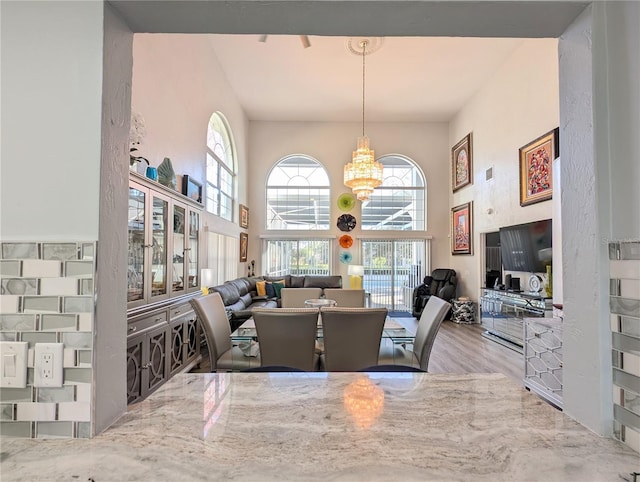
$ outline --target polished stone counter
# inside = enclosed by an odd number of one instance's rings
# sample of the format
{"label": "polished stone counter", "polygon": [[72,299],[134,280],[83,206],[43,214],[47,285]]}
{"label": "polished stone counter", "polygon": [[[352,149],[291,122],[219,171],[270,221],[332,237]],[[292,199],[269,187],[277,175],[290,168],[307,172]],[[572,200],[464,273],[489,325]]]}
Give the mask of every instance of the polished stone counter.
{"label": "polished stone counter", "polygon": [[613,481],[640,469],[640,456],[614,440],[599,437],[500,374],[345,373],[236,373],[228,374],[187,374],[176,376],[144,402],[139,403],[106,432],[92,439],[58,439],[38,440],[2,438],[1,481],[42,480],[117,481],[134,480],[157,481],[217,480],[226,481],[315,481]]}

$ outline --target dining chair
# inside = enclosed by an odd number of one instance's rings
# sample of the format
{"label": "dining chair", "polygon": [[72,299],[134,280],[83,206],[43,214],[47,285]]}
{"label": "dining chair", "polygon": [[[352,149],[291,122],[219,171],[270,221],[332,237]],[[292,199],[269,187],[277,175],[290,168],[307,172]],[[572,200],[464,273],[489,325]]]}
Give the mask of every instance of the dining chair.
{"label": "dining chair", "polygon": [[240,370],[260,365],[260,357],[246,356],[239,346],[231,346],[231,331],[230,326],[222,299],[219,293],[215,292],[208,295],[190,300],[192,306],[199,320],[205,334],[209,354],[211,370],[212,372],[219,371]]}
{"label": "dining chair", "polygon": [[319,309],[315,308],[257,308],[252,311],[259,345],[262,365],[272,365],[293,367],[308,371],[314,371],[318,366],[319,357],[315,349],[315,342],[317,334]]}
{"label": "dining chair", "polygon": [[320,310],[323,330],[324,353],[321,357],[321,364],[326,371],[356,371],[369,366],[378,364],[378,358],[382,333],[388,310],[384,308],[361,308],[335,307],[333,308],[324,308]]}
{"label": "dining chair", "polygon": [[414,342],[411,350],[406,349],[404,346],[396,344],[383,344],[381,348],[378,364],[395,364],[413,366],[418,366],[422,371],[427,371],[430,356],[435,339],[442,322],[449,311],[451,304],[439,297],[431,296],[428,301],[422,312],[418,325]]}
{"label": "dining chair", "polygon": [[325,298],[335,300],[338,307],[365,307],[365,291],[362,289],[341,289],[325,288],[324,292]]}
{"label": "dining chair", "polygon": [[285,287],[281,289],[281,304],[282,308],[305,308],[305,301],[307,300],[320,298],[322,292],[322,288],[289,288]]}

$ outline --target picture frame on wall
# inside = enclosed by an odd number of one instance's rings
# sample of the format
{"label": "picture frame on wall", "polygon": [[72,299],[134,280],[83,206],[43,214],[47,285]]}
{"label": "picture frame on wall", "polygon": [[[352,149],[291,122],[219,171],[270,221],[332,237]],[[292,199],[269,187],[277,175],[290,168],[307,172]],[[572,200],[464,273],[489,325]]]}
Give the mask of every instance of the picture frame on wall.
{"label": "picture frame on wall", "polygon": [[240,240],[239,257],[239,261],[241,262],[245,262],[247,261],[248,251],[248,234],[246,233],[240,233]]}
{"label": "picture frame on wall", "polygon": [[520,205],[525,206],[548,200],[552,198],[553,192],[553,179],[552,174],[553,168],[552,164],[559,154],[559,128],[555,128],[527,144],[519,149],[520,187]]}
{"label": "picture frame on wall", "polygon": [[451,213],[451,231],[452,255],[468,255],[472,254],[473,233],[473,202],[469,202],[452,208]]}
{"label": "picture frame on wall", "polygon": [[239,206],[239,224],[241,228],[243,228],[248,229],[249,225],[249,208],[241,204]]}
{"label": "picture frame on wall", "polygon": [[451,150],[452,174],[452,190],[454,192],[465,186],[473,183],[473,167],[472,144],[472,133],[469,133],[455,145]]}
{"label": "picture frame on wall", "polygon": [[194,180],[191,176],[187,175],[183,175],[182,180],[182,194],[199,203],[202,203],[202,184]]}

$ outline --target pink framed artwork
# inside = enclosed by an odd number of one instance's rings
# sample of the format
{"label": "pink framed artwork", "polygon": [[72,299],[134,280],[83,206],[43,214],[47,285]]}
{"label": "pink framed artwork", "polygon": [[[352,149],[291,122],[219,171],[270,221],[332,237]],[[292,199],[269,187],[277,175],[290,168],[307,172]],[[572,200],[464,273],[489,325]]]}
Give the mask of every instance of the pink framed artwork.
{"label": "pink framed artwork", "polygon": [[524,146],[519,149],[520,165],[520,205],[524,206],[551,199],[553,192],[552,165],[553,160],[559,155],[559,128],[556,128]]}
{"label": "pink framed artwork", "polygon": [[452,208],[451,213],[451,222],[452,230],[451,234],[452,246],[452,255],[472,254],[472,246],[473,232],[472,230],[473,202],[469,202]]}

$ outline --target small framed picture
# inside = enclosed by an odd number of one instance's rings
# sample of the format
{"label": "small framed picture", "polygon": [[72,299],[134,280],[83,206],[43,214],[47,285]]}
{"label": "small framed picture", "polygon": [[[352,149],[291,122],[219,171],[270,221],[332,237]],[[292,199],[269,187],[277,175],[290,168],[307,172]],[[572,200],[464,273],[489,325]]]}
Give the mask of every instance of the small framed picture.
{"label": "small framed picture", "polygon": [[452,188],[453,192],[469,184],[473,184],[472,151],[472,135],[470,132],[451,149],[452,175]]}
{"label": "small framed picture", "polygon": [[239,257],[239,261],[241,262],[245,262],[247,261],[248,251],[248,234],[246,233],[240,233],[240,240]]}
{"label": "small framed picture", "polygon": [[468,254],[472,254],[472,248],[473,232],[472,230],[473,202],[469,202],[452,208],[451,213],[451,227],[452,255]]}
{"label": "small framed picture", "polygon": [[248,229],[249,225],[249,208],[241,204],[239,206],[239,224],[241,228],[243,228]]}
{"label": "small framed picture", "polygon": [[182,193],[186,196],[195,201],[202,204],[202,184],[194,180],[191,176],[183,175],[183,180]]}
{"label": "small framed picture", "polygon": [[559,127],[543,135],[519,149],[520,175],[520,205],[524,206],[551,199],[553,192],[552,165],[553,161],[559,154]]}

